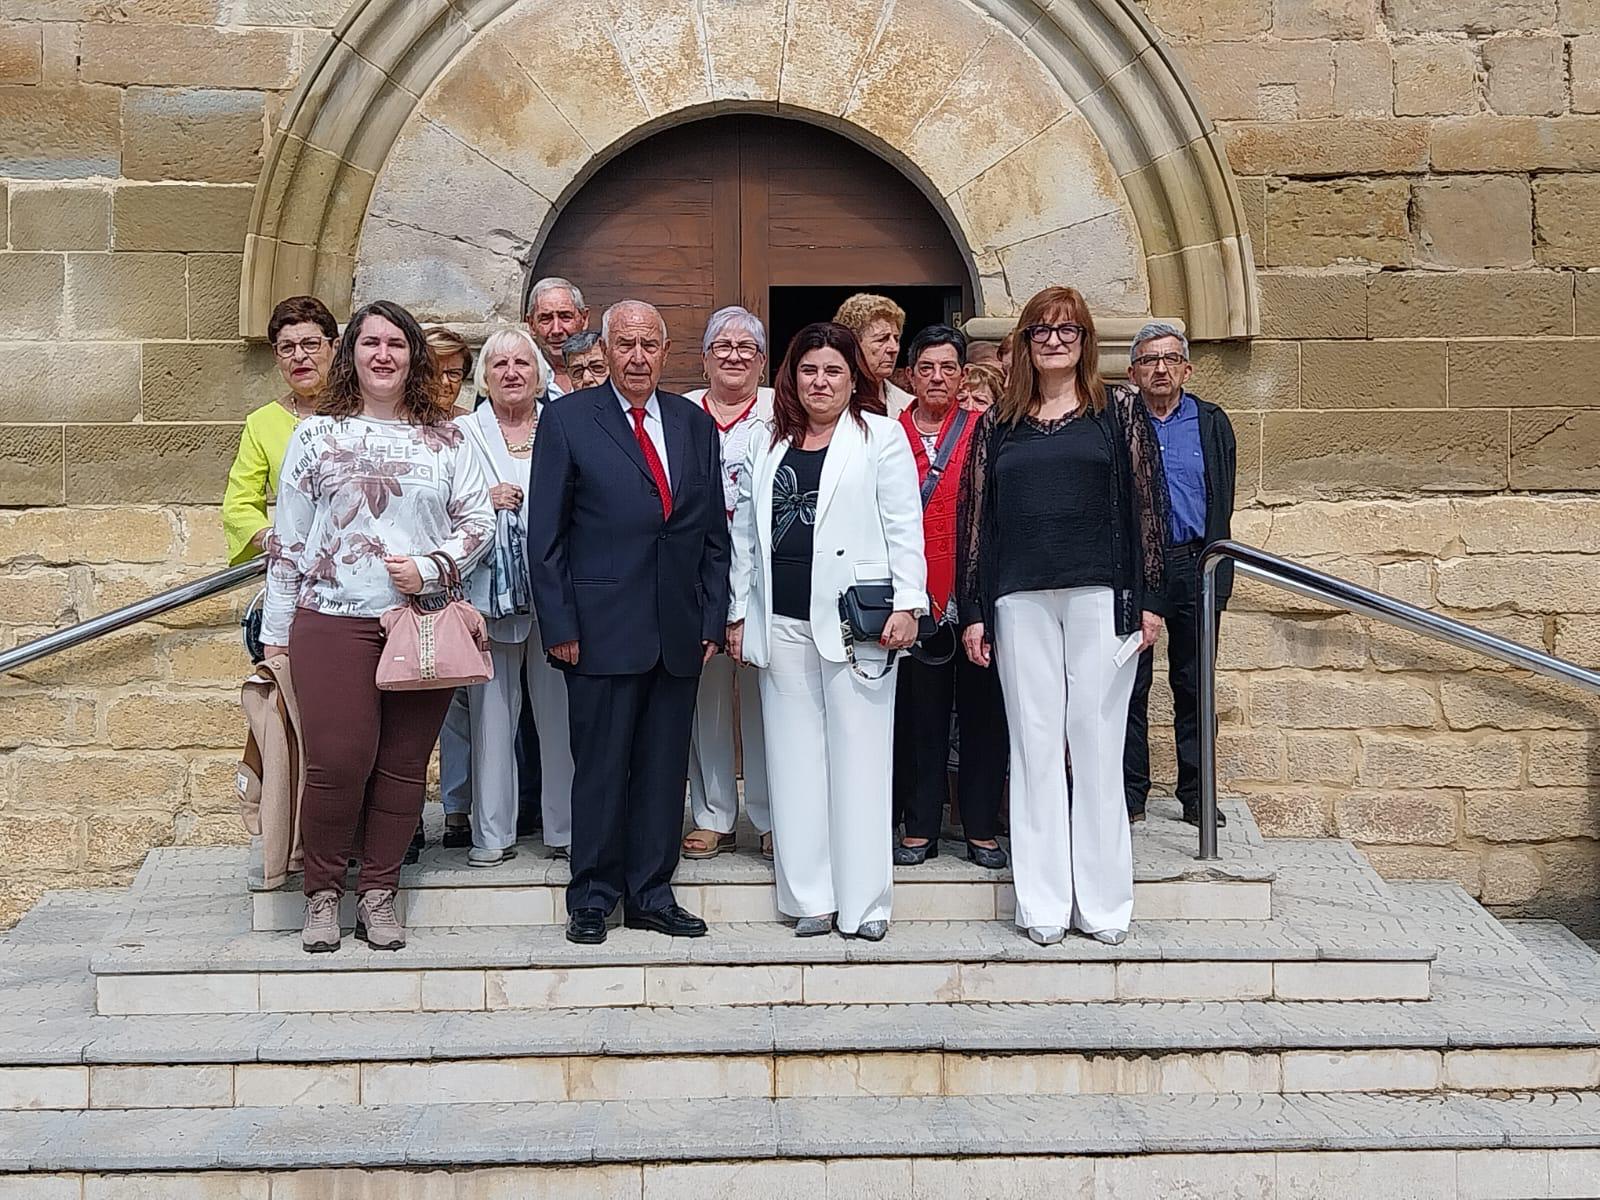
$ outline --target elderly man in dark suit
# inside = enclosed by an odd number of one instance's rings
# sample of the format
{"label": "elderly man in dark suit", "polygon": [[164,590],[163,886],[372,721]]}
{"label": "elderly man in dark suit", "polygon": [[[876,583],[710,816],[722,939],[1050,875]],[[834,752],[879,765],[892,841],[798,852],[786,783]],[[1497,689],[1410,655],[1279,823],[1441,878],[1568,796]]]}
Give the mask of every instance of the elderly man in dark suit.
{"label": "elderly man in dark suit", "polygon": [[575,773],[567,938],[580,944],[605,941],[608,915],[621,901],[626,926],[691,937],[705,935],[705,923],[676,904],[670,882],[679,854],[692,722],[701,665],[721,647],[728,607],[729,546],[717,428],[702,408],[657,386],[670,344],[661,313],[644,302],[624,299],[605,311],[601,335],[610,367],[610,382],[572,393],[543,411],[533,453],[529,507],[530,577],[545,650],[566,672]]}

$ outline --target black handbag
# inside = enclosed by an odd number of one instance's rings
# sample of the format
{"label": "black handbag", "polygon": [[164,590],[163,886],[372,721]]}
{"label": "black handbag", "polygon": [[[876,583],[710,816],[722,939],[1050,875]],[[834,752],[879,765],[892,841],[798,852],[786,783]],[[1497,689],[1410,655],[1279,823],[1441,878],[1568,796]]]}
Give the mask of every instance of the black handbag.
{"label": "black handbag", "polygon": [[[893,612],[893,586],[889,583],[865,583],[852,586],[840,594],[838,602],[842,638],[847,660],[853,671],[864,679],[875,680],[887,675],[899,651],[890,651],[883,670],[876,675],[868,675],[858,663],[854,648],[856,642],[876,644],[881,638],[887,621]],[[937,666],[949,661],[956,651],[952,626],[940,623],[932,615],[925,614],[918,618],[917,641],[907,652],[929,665]],[[923,644],[937,637],[942,631],[950,635],[951,646],[948,652],[926,649]]]}

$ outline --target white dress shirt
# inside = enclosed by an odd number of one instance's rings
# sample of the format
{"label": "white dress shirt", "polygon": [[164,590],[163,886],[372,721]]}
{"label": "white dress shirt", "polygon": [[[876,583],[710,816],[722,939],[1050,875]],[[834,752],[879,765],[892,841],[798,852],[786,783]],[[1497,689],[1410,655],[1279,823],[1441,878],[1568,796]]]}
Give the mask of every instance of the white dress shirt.
{"label": "white dress shirt", "polygon": [[[657,393],[653,390],[645,405],[646,416],[644,422],[644,428],[654,447],[660,460],[663,473],[670,489],[671,482],[661,409]],[[633,406],[612,384],[612,389],[622,407],[624,417],[628,424],[631,433],[634,428],[634,420],[631,414]]]}

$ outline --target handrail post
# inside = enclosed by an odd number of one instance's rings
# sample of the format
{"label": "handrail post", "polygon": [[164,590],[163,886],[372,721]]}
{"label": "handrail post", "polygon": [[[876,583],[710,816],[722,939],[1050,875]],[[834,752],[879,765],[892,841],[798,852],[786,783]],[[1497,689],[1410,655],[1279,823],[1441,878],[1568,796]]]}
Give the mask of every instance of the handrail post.
{"label": "handrail post", "polygon": [[1200,576],[1199,655],[1200,826],[1198,859],[1213,860],[1218,858],[1218,808],[1216,766],[1217,705],[1216,700],[1217,602],[1215,573],[1222,556],[1202,556],[1198,568]]}

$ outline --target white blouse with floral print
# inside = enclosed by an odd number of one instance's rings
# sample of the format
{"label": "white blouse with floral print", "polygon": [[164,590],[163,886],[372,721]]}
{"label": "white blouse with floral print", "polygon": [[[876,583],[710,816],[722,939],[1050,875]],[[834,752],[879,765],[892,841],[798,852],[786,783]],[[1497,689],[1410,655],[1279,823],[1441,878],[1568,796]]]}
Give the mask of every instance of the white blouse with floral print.
{"label": "white blouse with floral print", "polygon": [[291,439],[281,472],[275,523],[267,544],[268,570],[261,639],[268,645],[286,645],[297,606],[332,615],[376,617],[404,600],[392,583],[383,560],[388,555],[413,555],[427,589],[439,579],[438,565],[422,555],[439,549],[456,561],[465,574],[491,545],[495,526],[486,476],[459,428],[451,423],[425,427],[396,420],[318,416],[302,422]]}

